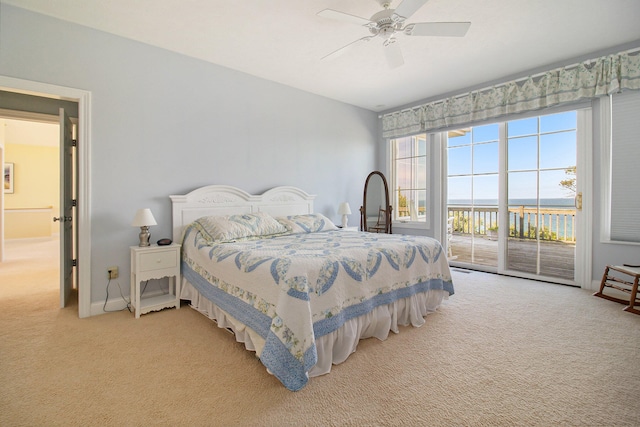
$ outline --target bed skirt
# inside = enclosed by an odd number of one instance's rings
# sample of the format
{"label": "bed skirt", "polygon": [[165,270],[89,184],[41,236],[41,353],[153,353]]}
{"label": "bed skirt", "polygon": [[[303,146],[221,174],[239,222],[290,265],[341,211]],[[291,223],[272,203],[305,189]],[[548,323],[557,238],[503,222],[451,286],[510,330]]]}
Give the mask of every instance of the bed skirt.
{"label": "bed skirt", "polygon": [[[363,339],[373,337],[384,340],[388,337],[390,331],[399,334],[399,326],[411,325],[415,327],[421,327],[425,322],[424,317],[428,314],[436,311],[444,299],[448,299],[450,292],[443,290],[430,290],[377,307],[372,311],[359,317],[349,320],[345,324],[335,331],[320,337],[316,337],[316,345],[318,361],[307,374],[309,378],[329,373],[333,364],[339,364],[345,361],[351,353],[355,352],[359,341]],[[259,358],[266,341],[260,335],[228,314],[202,295],[184,277],[181,289],[181,299],[189,301],[192,308],[198,311],[216,322],[218,327],[232,330],[237,341],[243,343],[246,349],[255,352]]]}

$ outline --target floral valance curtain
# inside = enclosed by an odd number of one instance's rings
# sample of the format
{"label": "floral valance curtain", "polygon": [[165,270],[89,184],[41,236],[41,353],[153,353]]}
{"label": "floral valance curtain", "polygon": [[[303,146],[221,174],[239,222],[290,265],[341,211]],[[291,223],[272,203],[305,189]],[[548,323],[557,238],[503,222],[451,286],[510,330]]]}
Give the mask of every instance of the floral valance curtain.
{"label": "floral valance curtain", "polygon": [[536,77],[531,76],[523,80],[513,81],[493,87],[387,114],[382,117],[383,125],[383,137],[392,138],[462,124],[468,124],[509,114],[525,112],[581,100],[590,99],[630,89],[640,90],[640,54],[624,52],[581,63],[576,66],[552,70]]}

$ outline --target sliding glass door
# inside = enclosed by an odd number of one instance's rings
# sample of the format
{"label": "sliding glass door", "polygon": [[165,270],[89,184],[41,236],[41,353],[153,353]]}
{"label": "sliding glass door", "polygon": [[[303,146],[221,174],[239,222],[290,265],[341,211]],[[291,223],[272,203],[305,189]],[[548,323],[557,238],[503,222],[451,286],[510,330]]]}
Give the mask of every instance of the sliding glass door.
{"label": "sliding glass door", "polygon": [[448,215],[451,219],[455,237],[452,242],[455,248],[455,255],[459,261],[482,267],[487,267],[491,270],[498,268],[497,244],[488,240],[491,232],[497,230],[498,224],[499,172],[499,127],[496,123],[490,125],[456,130],[448,133]]}
{"label": "sliding glass door", "polygon": [[506,262],[505,269],[561,279],[574,280],[575,247],[576,239],[575,227],[576,213],[575,207],[577,131],[577,115],[574,111],[507,122],[507,172],[509,237],[506,241]]}
{"label": "sliding glass door", "polygon": [[578,145],[578,115],[576,111],[559,113],[449,131],[447,140],[448,194],[447,214],[453,225],[452,247],[453,265],[526,277],[537,278],[572,284],[575,280],[576,245],[578,241],[576,200],[580,195],[576,192],[578,181],[577,155]]}

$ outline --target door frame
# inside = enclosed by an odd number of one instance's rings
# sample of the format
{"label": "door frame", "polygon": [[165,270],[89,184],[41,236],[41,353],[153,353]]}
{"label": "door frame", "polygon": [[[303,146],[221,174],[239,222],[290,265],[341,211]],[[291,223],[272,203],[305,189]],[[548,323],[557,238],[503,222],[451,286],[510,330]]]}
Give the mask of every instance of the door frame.
{"label": "door frame", "polygon": [[[583,106],[568,107],[549,112],[537,111],[535,115],[551,114],[555,112],[575,110],[580,117],[578,121],[577,138],[576,166],[580,172],[580,178],[577,182],[576,193],[582,193],[582,210],[576,210],[577,222],[576,232],[579,237],[579,242],[576,246],[574,278],[574,284],[584,289],[592,289],[593,208],[593,106]],[[439,230],[435,230],[435,236],[439,236],[442,242],[447,242],[446,230],[447,210],[447,172],[446,167],[447,161],[446,138],[442,136],[444,132],[438,132],[436,140],[439,144],[441,152],[436,156],[440,161],[440,165],[434,165],[436,176],[440,176],[440,193],[436,199],[442,208],[438,210],[441,219],[436,219],[440,225]],[[533,275],[519,274],[519,276],[536,280],[540,277]],[[503,265],[499,265],[496,271],[500,274],[505,272]],[[502,251],[506,249],[506,245],[501,244]],[[502,159],[499,164],[502,168]],[[501,259],[505,259],[504,253]],[[504,188],[504,184],[499,187]],[[504,228],[504,224],[500,224]]]}
{"label": "door frame", "polygon": [[[77,138],[79,142],[77,152],[77,193],[78,203],[75,220],[78,235],[76,252],[77,262],[78,314],[80,318],[91,317],[91,209],[90,186],[91,120],[91,92],[79,89],[72,88],[25,80],[0,75],[0,89],[9,92],[15,92],[47,98],[70,100],[78,103],[78,123]],[[4,237],[4,221],[0,225],[0,235]]]}
{"label": "door frame", "polygon": [[576,247],[575,282],[582,288],[591,290],[592,269],[593,227],[593,133],[593,107],[577,109],[579,117],[578,123],[583,125],[578,127],[577,132],[578,144],[583,144],[577,151],[577,167],[581,168],[580,177],[576,191],[582,194],[582,210],[576,210],[577,222],[581,236],[581,244]]}

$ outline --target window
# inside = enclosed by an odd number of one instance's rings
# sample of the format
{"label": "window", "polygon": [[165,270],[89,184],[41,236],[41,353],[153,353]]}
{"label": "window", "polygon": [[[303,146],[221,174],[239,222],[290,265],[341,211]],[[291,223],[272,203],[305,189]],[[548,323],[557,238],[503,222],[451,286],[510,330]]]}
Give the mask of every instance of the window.
{"label": "window", "polygon": [[391,201],[393,208],[393,220],[401,222],[417,222],[426,223],[428,215],[427,205],[428,195],[427,153],[427,134],[421,134],[413,136],[390,140],[391,152],[391,181],[390,185]]}
{"label": "window", "polygon": [[[605,226],[604,238],[611,241],[635,243],[640,243],[640,201],[638,187],[640,180],[640,170],[637,164],[640,157],[640,146],[637,142],[638,138],[638,119],[640,112],[640,94],[634,90],[613,95],[608,106],[611,112],[607,119],[610,120],[610,138],[606,153],[602,157],[604,162],[603,166],[604,176],[610,180],[607,184],[603,178],[603,194],[610,199],[606,206],[609,210],[608,215],[603,215],[604,220],[608,222]],[[606,106],[603,111],[607,110]]]}

